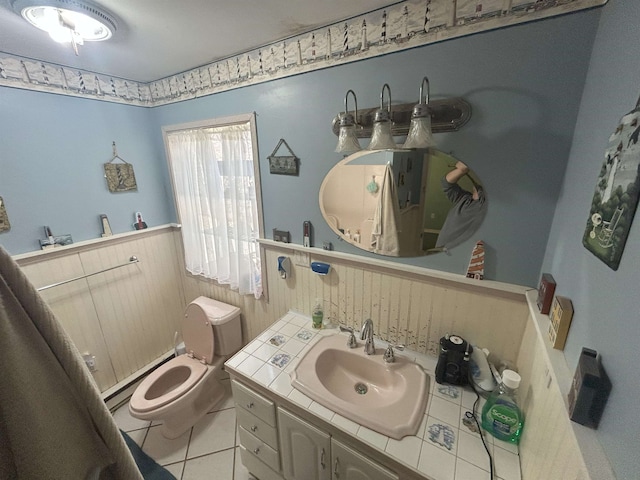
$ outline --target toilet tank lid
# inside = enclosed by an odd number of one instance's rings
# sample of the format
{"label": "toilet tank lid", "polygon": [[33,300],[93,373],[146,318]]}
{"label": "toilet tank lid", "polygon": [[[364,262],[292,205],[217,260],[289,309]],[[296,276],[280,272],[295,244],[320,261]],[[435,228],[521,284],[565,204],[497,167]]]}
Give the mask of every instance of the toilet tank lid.
{"label": "toilet tank lid", "polygon": [[223,324],[233,319],[240,314],[240,308],[203,296],[200,296],[191,302],[191,304],[200,306],[207,316],[212,325],[218,325]]}

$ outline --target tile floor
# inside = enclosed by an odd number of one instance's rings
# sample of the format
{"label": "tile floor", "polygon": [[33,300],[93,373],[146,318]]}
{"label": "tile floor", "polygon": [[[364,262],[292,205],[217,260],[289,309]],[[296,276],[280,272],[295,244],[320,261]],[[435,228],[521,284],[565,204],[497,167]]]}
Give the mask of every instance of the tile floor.
{"label": "tile floor", "polygon": [[113,413],[114,419],[121,430],[125,431],[147,454],[173,474],[179,480],[201,480],[211,478],[230,480],[254,480],[240,461],[240,453],[237,446],[239,442],[237,434],[235,409],[231,395],[230,380],[227,378],[220,381],[226,391],[225,398],[210,412],[186,433],[176,439],[170,440],[163,437],[160,433],[160,423],[144,421],[130,416],[127,403],[120,407]]}

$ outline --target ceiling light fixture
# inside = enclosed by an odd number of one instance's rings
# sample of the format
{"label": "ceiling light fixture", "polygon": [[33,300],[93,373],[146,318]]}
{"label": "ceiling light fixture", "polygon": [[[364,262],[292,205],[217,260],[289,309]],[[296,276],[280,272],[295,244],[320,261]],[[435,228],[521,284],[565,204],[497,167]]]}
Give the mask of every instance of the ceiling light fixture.
{"label": "ceiling light fixture", "polygon": [[54,40],[61,43],[71,43],[74,53],[78,55],[78,45],[83,45],[85,41],[102,41],[111,38],[117,28],[115,19],[109,14],[95,5],[75,0],[16,0],[12,3],[14,11],[21,14],[23,18],[36,27],[49,33],[50,37]]}

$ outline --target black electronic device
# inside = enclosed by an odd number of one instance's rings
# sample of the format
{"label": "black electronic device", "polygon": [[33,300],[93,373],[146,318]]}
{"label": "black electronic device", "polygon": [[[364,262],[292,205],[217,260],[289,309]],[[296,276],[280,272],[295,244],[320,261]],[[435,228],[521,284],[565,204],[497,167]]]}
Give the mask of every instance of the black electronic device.
{"label": "black electronic device", "polygon": [[596,351],[588,348],[583,348],[568,396],[569,408],[569,415],[571,420],[591,428],[597,428],[612,386],[610,381],[600,362],[599,356]]}
{"label": "black electronic device", "polygon": [[447,334],[440,339],[440,351],[436,368],[435,375],[437,383],[445,383],[457,385],[468,385],[469,367],[470,356],[473,351],[473,346],[459,336]]}

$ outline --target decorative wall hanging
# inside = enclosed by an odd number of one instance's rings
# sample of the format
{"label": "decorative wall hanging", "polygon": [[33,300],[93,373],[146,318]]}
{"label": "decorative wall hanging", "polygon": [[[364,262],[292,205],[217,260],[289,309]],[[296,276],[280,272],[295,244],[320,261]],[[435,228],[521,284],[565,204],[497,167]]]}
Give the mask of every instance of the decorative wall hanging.
{"label": "decorative wall hanging", "polygon": [[8,216],[4,202],[2,197],[0,197],[0,233],[2,233],[10,230],[10,224]]}
{"label": "decorative wall hanging", "polygon": [[[298,165],[299,159],[293,152],[284,139],[281,139],[270,156],[268,156],[270,173],[273,174],[294,175],[298,175]],[[277,152],[283,144],[289,151],[290,155],[286,156],[276,155]]]}
{"label": "decorative wall hanging", "polygon": [[614,270],[618,269],[621,258],[638,203],[640,192],[640,97],[635,108],[621,119],[615,131],[610,137],[608,147],[605,152],[605,158],[598,177],[585,232],[583,238],[583,245],[597,257]]}
{"label": "decorative wall hanging", "polygon": [[140,230],[145,229],[147,228],[147,224],[144,221],[142,217],[141,212],[136,212],[135,215],[135,222],[133,225],[136,230]]}
{"label": "decorative wall hanging", "polygon": [[[105,178],[106,178],[109,191],[113,193],[117,192],[132,191],[137,190],[137,185],[133,168],[133,165],[127,162],[119,156],[118,157],[115,141],[112,145],[113,151],[113,155],[110,161],[104,164]],[[119,160],[123,162],[123,164],[117,163],[111,163],[115,160]]]}
{"label": "decorative wall hanging", "polygon": [[107,75],[0,53],[0,86],[5,86],[149,107],[174,103],[316,70],[327,68],[477,33],[542,19],[603,5],[606,0],[407,0],[383,8],[273,43],[219,61],[147,83],[118,78]]}

